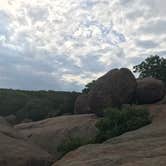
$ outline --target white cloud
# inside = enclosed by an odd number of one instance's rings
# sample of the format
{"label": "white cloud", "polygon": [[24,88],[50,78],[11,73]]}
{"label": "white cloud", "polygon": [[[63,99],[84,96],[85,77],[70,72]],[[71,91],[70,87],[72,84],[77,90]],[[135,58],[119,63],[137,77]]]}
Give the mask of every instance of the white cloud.
{"label": "white cloud", "polygon": [[[129,67],[143,59],[150,54],[157,53],[164,56],[166,51],[166,44],[165,42],[166,36],[165,32],[166,20],[165,8],[166,4],[165,0],[102,0],[35,0],[31,1],[17,0],[8,1],[0,0],[0,44],[2,51],[0,52],[1,60],[4,64],[1,71],[1,75],[7,71],[11,70],[12,75],[6,76],[6,82],[2,81],[0,76],[0,86],[7,86],[20,88],[31,89],[60,89],[71,90],[78,89],[89,80],[94,79],[111,68],[123,66],[124,67]],[[5,60],[14,67],[8,69],[5,64]],[[27,79],[32,80],[33,84],[26,84]],[[24,79],[19,78],[24,75]],[[44,81],[41,80],[41,74]],[[11,80],[9,84],[9,76]],[[14,62],[12,64],[11,58]]]}

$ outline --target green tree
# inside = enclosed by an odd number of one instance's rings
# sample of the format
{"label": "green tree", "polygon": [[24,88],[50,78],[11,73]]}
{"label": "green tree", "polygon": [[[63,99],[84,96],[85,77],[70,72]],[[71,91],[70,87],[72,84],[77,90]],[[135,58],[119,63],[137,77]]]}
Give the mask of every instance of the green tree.
{"label": "green tree", "polygon": [[147,58],[142,62],[140,64],[133,67],[135,73],[140,73],[139,78],[150,77],[151,77],[162,80],[166,85],[166,59],[157,55],[151,55],[151,56]]}
{"label": "green tree", "polygon": [[82,93],[88,93],[92,88],[95,84],[96,80],[91,81],[90,83],[86,84],[84,90],[83,88]]}

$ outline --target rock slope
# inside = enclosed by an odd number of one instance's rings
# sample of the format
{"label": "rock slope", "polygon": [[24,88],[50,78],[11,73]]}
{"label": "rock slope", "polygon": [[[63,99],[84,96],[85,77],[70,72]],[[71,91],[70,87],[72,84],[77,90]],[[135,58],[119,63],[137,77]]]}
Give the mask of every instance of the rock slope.
{"label": "rock slope", "polygon": [[52,165],[55,166],[66,166],[64,165],[71,166],[165,166],[166,164],[166,105],[150,105],[149,110],[153,116],[153,122],[149,125],[135,131],[131,131],[113,139],[109,140],[102,144],[97,144],[84,146],[68,154],[63,158],[59,161]]}
{"label": "rock slope", "polygon": [[97,130],[95,126],[97,119],[96,115],[90,114],[85,115],[76,115],[62,116],[48,119],[36,122],[26,123],[21,124],[14,127],[17,129],[32,142],[41,147],[50,153],[53,154],[55,160],[59,158],[62,155],[57,151],[57,147],[66,139],[70,137],[76,138],[80,138],[84,140],[90,140],[94,138],[96,136]]}
{"label": "rock slope", "polygon": [[48,153],[44,151],[40,148],[36,147],[35,145],[28,142],[27,142],[23,136],[9,125],[8,124],[3,118],[0,118],[0,166],[32,166],[36,165],[45,166],[49,166],[52,162],[52,158]]}

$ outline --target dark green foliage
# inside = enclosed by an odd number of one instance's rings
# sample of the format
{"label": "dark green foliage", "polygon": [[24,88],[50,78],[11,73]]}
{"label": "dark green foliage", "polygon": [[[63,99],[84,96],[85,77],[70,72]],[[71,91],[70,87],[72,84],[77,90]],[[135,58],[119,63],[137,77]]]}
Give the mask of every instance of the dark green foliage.
{"label": "dark green foliage", "polygon": [[92,88],[95,84],[96,81],[94,79],[93,81],[89,83],[86,85],[85,86],[85,87],[82,91],[82,93],[88,93]]}
{"label": "dark green foliage", "polygon": [[97,127],[99,131],[97,136],[96,138],[96,142],[102,142],[113,137],[118,136],[128,131],[135,130],[150,123],[151,121],[151,119],[148,111],[144,109],[136,109],[132,107],[128,107],[120,109],[112,108],[108,108],[104,111],[105,113],[104,117],[96,124],[96,128]]}
{"label": "dark green foliage", "polygon": [[79,94],[75,92],[65,92],[45,91],[24,91],[18,90],[4,89],[0,89],[0,116],[7,116],[11,114],[15,114],[17,118],[20,122],[21,121],[25,119],[30,119],[35,120],[33,121],[40,120],[46,118],[64,114],[66,113],[71,114],[73,114],[75,100]]}
{"label": "dark green foliage", "polygon": [[128,131],[135,130],[148,124],[151,123],[151,118],[149,112],[145,109],[136,109],[132,107],[126,107],[121,109],[115,108],[108,108],[104,110],[105,113],[103,118],[95,124],[98,129],[98,133],[96,137],[96,139],[90,140],[85,140],[81,138],[77,137],[70,137],[65,140],[58,146],[57,150],[61,153],[61,157],[65,155],[65,154],[78,148],[81,146],[83,146],[89,144],[100,143],[104,141],[113,137],[118,136]]}
{"label": "dark green foliage", "polygon": [[53,112],[55,112],[55,116],[61,113],[59,112],[55,109],[54,108],[54,104],[53,102],[46,99],[41,99],[35,98],[33,99],[32,99],[28,102],[26,103],[24,107],[17,112],[16,115],[18,119],[18,120],[27,119],[32,119],[30,120],[35,121],[43,119],[48,117],[50,115],[48,114],[53,114]]}
{"label": "dark green foliage", "polygon": [[17,91],[2,89],[0,89],[0,116],[7,116],[11,114],[14,114],[25,105],[28,99],[28,97],[25,93],[21,91]]}
{"label": "dark green foliage", "polygon": [[142,62],[140,64],[133,67],[134,71],[135,72],[136,72],[140,73],[139,77],[142,78],[147,77],[151,77],[162,80],[166,85],[166,59],[161,57],[161,58],[157,55],[154,56],[151,56],[147,58]]}
{"label": "dark green foliage", "polygon": [[91,141],[80,139],[82,138],[74,137],[70,137],[68,138],[64,141],[63,142],[63,143],[59,145],[57,149],[58,151],[59,152],[60,152],[63,157],[65,154],[78,148],[81,146],[91,143]]}

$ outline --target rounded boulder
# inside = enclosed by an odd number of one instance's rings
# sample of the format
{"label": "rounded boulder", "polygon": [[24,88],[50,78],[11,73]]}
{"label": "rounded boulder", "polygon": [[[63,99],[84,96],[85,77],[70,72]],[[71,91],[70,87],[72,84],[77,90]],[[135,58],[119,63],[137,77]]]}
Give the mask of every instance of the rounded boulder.
{"label": "rounded boulder", "polygon": [[137,80],[136,98],[136,101],[140,104],[150,104],[154,103],[163,99],[165,94],[165,87],[164,83],[160,80],[155,79],[155,78],[154,78],[149,77],[145,78],[141,80]]}
{"label": "rounded boulder", "polygon": [[119,69],[114,69],[110,71],[103,76],[98,79],[95,83],[95,86],[90,90],[89,95],[89,102],[91,110],[96,113],[100,113],[103,108],[113,106],[120,106],[123,104],[127,104],[131,103],[134,97],[137,84],[136,85],[136,80],[134,76],[130,70],[126,68],[123,68]]}

